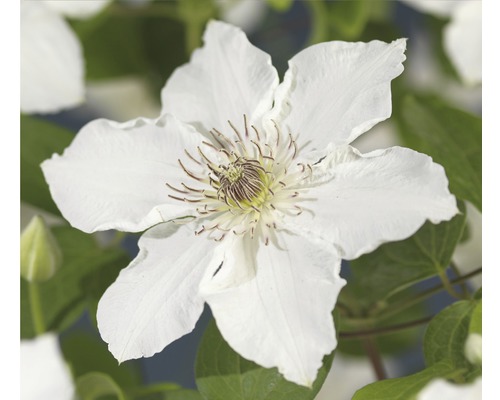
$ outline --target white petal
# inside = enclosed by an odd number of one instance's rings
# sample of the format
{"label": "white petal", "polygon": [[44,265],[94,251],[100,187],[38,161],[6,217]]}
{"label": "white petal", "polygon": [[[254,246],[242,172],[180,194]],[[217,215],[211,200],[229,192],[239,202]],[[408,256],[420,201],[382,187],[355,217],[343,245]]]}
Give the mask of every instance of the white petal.
{"label": "white petal", "polygon": [[59,345],[57,336],[55,334],[47,333],[32,340],[22,340],[20,347],[20,368],[21,400],[38,400],[42,399],[61,400],[72,400],[75,391],[72,376],[63,358]]}
{"label": "white petal", "polygon": [[384,242],[406,239],[413,234],[427,219],[434,223],[451,219],[458,211],[455,198],[448,190],[448,182],[443,169],[440,165],[433,163],[430,157],[405,148],[395,147],[389,149],[376,151],[363,155],[350,146],[333,150],[324,161],[314,167],[313,178],[310,184],[302,187],[309,187],[309,191],[302,196],[306,199],[299,204],[304,211],[301,215],[288,218],[285,222],[288,228],[339,246],[343,259],[354,259],[365,253],[372,251]]}
{"label": "white petal", "polygon": [[482,81],[482,5],[481,1],[464,1],[463,4],[454,11],[451,22],[444,28],[444,46],[451,60],[465,83],[473,85]]}
{"label": "white petal", "polygon": [[97,314],[98,326],[101,336],[109,345],[109,351],[120,361],[142,357],[148,357],[160,351],[171,342],[192,331],[203,309],[204,302],[198,294],[198,286],[206,268],[210,266],[215,242],[201,236],[195,237],[194,232],[185,225],[169,223],[153,227],[142,236],[139,242],[140,251],[138,256],[128,267],[121,271],[117,279],[107,290],[99,302]]}
{"label": "white petal", "polygon": [[428,383],[417,396],[417,400],[477,400],[482,398],[482,377],[478,377],[472,384],[456,384],[449,382],[444,379],[436,379]]}
{"label": "white petal", "polygon": [[[456,246],[452,259],[455,264],[462,275],[464,275],[476,269],[482,265],[482,214],[471,204],[466,201],[466,217],[468,238],[465,241],[461,242]],[[468,283],[476,290],[482,286],[482,278],[480,274],[468,280]]]}
{"label": "white petal", "polygon": [[84,65],[81,46],[76,36],[68,25],[62,18],[47,7],[35,1],[21,1],[21,111],[28,113],[40,113],[55,112],[65,108],[76,106],[84,101]]}
{"label": "white petal", "polygon": [[44,3],[55,11],[61,14],[71,18],[85,19],[90,17],[96,14],[102,10],[105,6],[109,4],[111,0],[42,0],[43,4]]}
{"label": "white petal", "polygon": [[340,290],[346,282],[339,277],[340,259],[332,247],[318,246],[301,237],[280,232],[280,248],[271,243],[268,247],[255,241],[247,245],[247,254],[235,254],[233,258],[225,259],[220,271],[212,279],[217,282],[219,273],[227,274],[223,279],[227,282],[232,272],[239,276],[242,268],[252,269],[257,268],[256,277],[238,285],[220,285],[207,283],[206,278],[200,288],[202,295],[210,306],[222,335],[232,348],[244,357],[268,368],[276,366],[286,379],[305,386],[311,386],[322,363],[323,356],[330,353],[337,345],[331,313]]}
{"label": "white petal", "polygon": [[228,24],[216,21],[210,21],[204,35],[204,47],[195,51],[189,63],[176,69],[162,90],[163,112],[168,112],[185,122],[194,124],[200,131],[205,132],[213,128],[224,129],[228,127],[227,121],[231,120],[234,125],[243,124],[243,115],[246,114],[250,122],[256,121],[271,108],[273,92],[278,83],[278,75],[271,63],[270,56],[252,45],[241,30]]}
{"label": "white petal", "polygon": [[444,0],[439,1],[433,0],[400,0],[408,5],[419,11],[424,13],[428,13],[442,18],[444,17],[448,17],[452,14],[454,10],[467,0]]}
{"label": "white petal", "polygon": [[347,144],[379,122],[389,117],[391,113],[391,101],[390,82],[403,71],[402,63],[405,59],[404,51],[406,46],[405,39],[399,39],[389,44],[378,41],[362,43],[331,42],[314,45],[300,52],[289,61],[289,69],[285,75],[284,81],[276,91],[276,108],[270,113],[271,117],[285,122],[293,134],[298,134],[301,145],[311,140],[308,150],[320,149],[332,142],[336,144]]}
{"label": "white petal", "polygon": [[116,229],[130,232],[143,230],[155,224],[167,221],[180,216],[192,215],[193,205],[181,202],[167,196],[173,192],[167,188],[166,183],[179,187],[181,182],[187,177],[176,160],[184,155],[184,148],[194,148],[203,138],[189,126],[168,115],[156,121],[140,119],[121,124],[102,119],[91,122],[78,133],[73,142],[64,152],[62,156],[54,154],[52,158],[42,163],[42,168],[53,198],[64,216],[72,225],[86,232],[92,232],[97,230]]}

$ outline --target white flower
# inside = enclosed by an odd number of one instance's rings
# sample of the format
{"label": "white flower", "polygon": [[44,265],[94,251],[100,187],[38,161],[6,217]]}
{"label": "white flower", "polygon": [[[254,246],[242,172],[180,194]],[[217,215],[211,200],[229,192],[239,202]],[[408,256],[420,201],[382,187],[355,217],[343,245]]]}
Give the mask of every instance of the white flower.
{"label": "white flower", "polygon": [[72,376],[63,358],[56,335],[51,333],[47,333],[30,340],[22,340],[20,347],[20,368],[21,400],[38,400],[42,399],[59,400],[70,400],[74,398],[75,389]]}
{"label": "white flower", "polygon": [[417,400],[478,400],[482,399],[482,378],[480,377],[470,384],[454,384],[443,379],[436,379],[428,383],[417,396]]}
{"label": "white flower", "polygon": [[60,111],[61,109],[73,107],[83,102],[84,98],[84,63],[81,46],[77,37],[68,24],[59,13],[74,17],[88,17],[99,11],[110,0],[78,1],[30,1],[22,0],[21,5],[21,53],[21,111],[28,113],[44,113]]}
{"label": "white flower", "polygon": [[444,28],[444,47],[454,66],[464,82],[471,85],[481,83],[482,79],[482,4],[480,0],[457,0],[453,1],[419,0],[401,0],[420,11],[432,14],[442,18],[450,18],[450,23]]}
{"label": "white flower", "polygon": [[114,229],[136,232],[148,229],[139,240],[140,253],[102,297],[97,314],[99,331],[118,361],[153,355],[176,339],[192,330],[207,301],[224,338],[239,354],[265,367],[277,367],[287,380],[311,386],[324,357],[337,346],[331,312],[344,281],[339,275],[341,258],[353,259],[387,241],[409,237],[428,219],[436,223],[457,214],[455,197],[449,193],[443,168],[424,155],[399,146],[363,155],[347,144],[391,114],[390,81],[401,73],[406,41],[358,43],[330,42],[309,47],[290,60],[290,68],[280,86],[269,56],[250,44],[242,31],[226,23],[210,22],[204,36],[205,46],[194,53],[190,62],[174,71],[162,93],[164,115],[156,120],[138,119],[122,124],[100,119],[85,126],[62,156],[55,155],[41,165],[56,203],[71,224],[87,232]]}

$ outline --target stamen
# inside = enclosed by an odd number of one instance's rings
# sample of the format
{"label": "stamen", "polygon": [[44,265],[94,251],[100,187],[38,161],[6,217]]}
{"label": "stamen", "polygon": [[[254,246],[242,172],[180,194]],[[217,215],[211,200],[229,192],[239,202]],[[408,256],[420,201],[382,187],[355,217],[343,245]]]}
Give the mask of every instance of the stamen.
{"label": "stamen", "polygon": [[207,146],[210,147],[215,150],[218,151],[219,149],[213,145],[214,144],[204,141],[202,141],[202,145],[203,144]]}
{"label": "stamen", "polygon": [[255,133],[258,141],[260,141],[260,138],[259,133],[257,129],[253,124],[252,126],[251,126]]}
{"label": "stamen", "polygon": [[277,133],[276,143],[276,147],[280,146],[279,145],[280,137],[280,130],[277,124],[274,120],[271,120],[273,123]]}
{"label": "stamen", "polygon": [[227,121],[230,126],[233,130],[237,136],[240,142],[244,141],[243,140],[239,132],[234,126],[229,119],[228,121]]}
{"label": "stamen", "polygon": [[184,151],[185,153],[191,160],[200,165],[204,165],[202,163],[197,160],[185,149]]}
{"label": "stamen", "polygon": [[[188,186],[183,183],[181,183],[181,185],[190,191],[196,192],[199,193],[204,193],[205,191],[206,190],[199,189],[195,189]],[[182,193],[186,193],[188,192],[184,192]]]}
{"label": "stamen", "polygon": [[248,130],[247,119],[246,114],[243,115],[244,121],[245,133],[245,137],[248,138],[249,136]]}
{"label": "stamen", "polygon": [[203,179],[196,176],[185,168],[185,167],[180,160],[179,158],[178,161],[178,162],[186,174],[193,178],[194,179],[199,181],[201,182],[205,181]]}
{"label": "stamen", "polygon": [[184,194],[189,194],[189,192],[182,190],[176,188],[168,183],[165,183],[167,187],[168,186],[171,189],[177,192]]}
{"label": "stamen", "polygon": [[202,151],[200,147],[198,145],[197,149],[201,157],[207,162],[211,165],[215,165]]}
{"label": "stamen", "polygon": [[256,146],[261,157],[263,157],[264,156],[261,148],[259,144],[256,142],[252,140],[251,139],[251,143],[255,145]]}
{"label": "stamen", "polygon": [[224,147],[223,143],[219,141],[217,137],[216,136],[213,131],[209,131],[209,132],[213,138],[219,145],[222,149]]}
{"label": "stamen", "polygon": [[[229,146],[235,148],[234,143],[227,137],[221,132],[218,130],[214,128],[213,127],[213,131],[217,133],[217,135],[223,139]],[[224,145],[223,147],[225,147]]]}

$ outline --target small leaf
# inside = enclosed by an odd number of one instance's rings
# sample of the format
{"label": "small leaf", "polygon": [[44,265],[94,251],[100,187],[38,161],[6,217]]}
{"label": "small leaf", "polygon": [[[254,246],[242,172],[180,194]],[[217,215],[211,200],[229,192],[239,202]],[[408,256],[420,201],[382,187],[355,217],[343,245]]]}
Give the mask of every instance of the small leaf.
{"label": "small leaf", "polygon": [[92,372],[82,376],[76,380],[76,388],[81,400],[99,400],[102,396],[111,395],[115,395],[118,400],[125,400],[127,399],[118,385],[108,375],[97,372]]}
{"label": "small leaf", "polygon": [[199,349],[196,362],[196,383],[201,394],[207,400],[302,400],[313,399],[321,387],[331,366],[333,359],[333,353],[324,358],[324,362],[312,389],[297,385],[288,381],[278,372],[277,368],[267,369],[243,358],[231,349],[222,337],[213,320],[206,330]]}
{"label": "small leaf", "polygon": [[434,378],[441,377],[445,378],[453,376],[456,372],[452,364],[446,361],[442,361],[431,366],[415,374],[399,378],[382,380],[368,385],[357,391],[351,400],[415,400],[416,396],[425,385]]}
{"label": "small leaf", "polygon": [[32,205],[56,215],[60,215],[59,211],[52,199],[40,167],[41,162],[51,157],[53,153],[61,153],[71,142],[74,137],[73,133],[52,123],[47,122],[33,117],[25,116],[21,116],[21,200]]}
{"label": "small leaf", "polygon": [[446,308],[437,315],[429,324],[424,337],[424,354],[427,366],[430,366],[443,360],[447,360],[458,368],[468,368],[470,364],[466,359],[464,353],[465,342],[468,335],[472,314],[477,304],[475,301],[459,301]]}
{"label": "small leaf", "polygon": [[[99,247],[93,237],[70,227],[58,227],[53,229],[53,233],[61,248],[63,255],[63,265],[50,280],[38,284],[44,326],[49,330],[59,331],[67,327],[77,319],[89,302],[94,302],[96,298],[99,298],[107,287],[116,277],[121,269],[129,263],[129,257],[122,249],[103,249]],[[21,338],[30,338],[35,335],[27,281],[21,279]],[[107,274],[107,279],[100,279],[103,273]]]}
{"label": "small leaf", "polygon": [[372,253],[362,256],[350,264],[353,277],[349,279],[346,289],[353,291],[359,295],[359,301],[362,305],[367,306],[389,297],[415,283],[439,274],[448,267],[454,250],[461,236],[465,223],[465,209],[462,203],[459,207],[462,213],[456,216],[450,221],[440,223],[436,225],[428,222],[416,233],[406,240],[384,244]]}
{"label": "small leaf", "polygon": [[480,211],[482,207],[482,153],[481,149],[482,143],[481,131],[482,127],[481,118],[450,106],[438,98],[431,96],[413,96],[404,98],[401,113],[401,133],[408,145],[416,150],[430,155],[434,160],[445,168],[450,184],[450,191],[460,199],[469,201]]}

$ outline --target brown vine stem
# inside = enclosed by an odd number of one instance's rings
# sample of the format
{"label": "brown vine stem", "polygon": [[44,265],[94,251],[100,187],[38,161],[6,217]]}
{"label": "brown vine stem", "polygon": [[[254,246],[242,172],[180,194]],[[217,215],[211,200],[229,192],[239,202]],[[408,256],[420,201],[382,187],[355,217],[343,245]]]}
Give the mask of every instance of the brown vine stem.
{"label": "brown vine stem", "polygon": [[[465,282],[464,282],[459,283],[459,284],[462,294],[462,296],[468,299],[472,298],[471,297],[471,294],[470,294],[466,284]],[[459,279],[461,276],[459,269],[456,264],[453,261],[449,263],[452,270]]]}
{"label": "brown vine stem", "polygon": [[439,278],[440,278],[445,289],[451,296],[456,298],[457,299],[464,299],[464,296],[460,293],[456,291],[448,277],[445,271],[440,271],[438,274]]}
{"label": "brown vine stem", "polygon": [[387,377],[380,353],[377,348],[376,344],[372,336],[367,336],[362,341],[365,351],[371,362],[375,373],[378,380],[382,380],[387,378]]}

